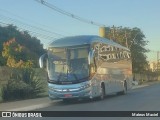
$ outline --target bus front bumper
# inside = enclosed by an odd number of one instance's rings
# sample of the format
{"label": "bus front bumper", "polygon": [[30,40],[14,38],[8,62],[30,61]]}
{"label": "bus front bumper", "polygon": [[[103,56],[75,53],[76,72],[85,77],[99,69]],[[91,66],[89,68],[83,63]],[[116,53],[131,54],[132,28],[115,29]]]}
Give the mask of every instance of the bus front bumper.
{"label": "bus front bumper", "polygon": [[79,99],[92,98],[92,94],[90,89],[88,88],[80,91],[68,92],[56,92],[58,91],[49,90],[48,94],[49,92],[49,98],[53,100],[62,99],[73,99],[74,98]]}

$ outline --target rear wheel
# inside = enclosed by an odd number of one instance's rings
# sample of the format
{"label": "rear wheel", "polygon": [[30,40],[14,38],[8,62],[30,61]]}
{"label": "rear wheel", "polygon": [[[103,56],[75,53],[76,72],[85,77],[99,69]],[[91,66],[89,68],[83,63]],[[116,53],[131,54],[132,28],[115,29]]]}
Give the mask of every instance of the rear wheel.
{"label": "rear wheel", "polygon": [[127,92],[127,82],[125,81],[124,80],[123,91],[117,93],[120,95],[125,95]]}
{"label": "rear wheel", "polygon": [[127,82],[125,80],[124,84],[124,87],[123,94],[126,94],[127,92]]}
{"label": "rear wheel", "polygon": [[103,100],[105,97],[105,88],[104,84],[101,85],[100,96],[100,100]]}

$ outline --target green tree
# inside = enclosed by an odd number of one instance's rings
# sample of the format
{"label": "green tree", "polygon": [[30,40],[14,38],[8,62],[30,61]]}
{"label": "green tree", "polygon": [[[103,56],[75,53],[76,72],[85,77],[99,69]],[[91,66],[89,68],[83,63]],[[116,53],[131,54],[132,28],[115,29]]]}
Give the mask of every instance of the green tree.
{"label": "green tree", "polygon": [[117,27],[113,26],[114,27],[106,27],[106,38],[110,39],[124,46],[125,46],[131,50],[132,62],[133,68],[133,72],[136,73],[142,73],[148,69],[148,61],[146,60],[147,56],[144,54],[149,51],[144,47],[147,45],[148,41],[145,40],[145,36],[142,31],[138,28],[128,28],[124,27],[124,28],[120,26],[121,27]]}

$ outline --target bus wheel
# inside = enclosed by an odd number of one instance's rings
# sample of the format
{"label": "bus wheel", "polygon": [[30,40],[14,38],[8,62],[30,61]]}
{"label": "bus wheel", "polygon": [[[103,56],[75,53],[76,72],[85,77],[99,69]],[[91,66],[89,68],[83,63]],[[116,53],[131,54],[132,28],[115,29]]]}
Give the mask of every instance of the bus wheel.
{"label": "bus wheel", "polygon": [[125,80],[124,84],[124,87],[123,94],[126,94],[127,92],[127,82]]}
{"label": "bus wheel", "polygon": [[127,92],[127,83],[128,82],[124,81],[123,90],[121,93],[123,95],[125,95]]}
{"label": "bus wheel", "polygon": [[124,80],[123,91],[116,93],[119,95],[125,95],[127,92],[127,82],[125,81]]}
{"label": "bus wheel", "polygon": [[103,83],[101,86],[100,97],[100,98],[102,101],[105,97],[105,87]]}

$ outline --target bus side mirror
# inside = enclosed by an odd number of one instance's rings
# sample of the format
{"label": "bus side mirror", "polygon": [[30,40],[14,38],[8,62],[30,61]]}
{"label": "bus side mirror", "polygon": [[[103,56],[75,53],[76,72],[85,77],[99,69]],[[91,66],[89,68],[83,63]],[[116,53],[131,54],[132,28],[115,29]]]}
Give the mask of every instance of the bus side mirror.
{"label": "bus side mirror", "polygon": [[47,53],[43,54],[41,57],[40,55],[39,62],[40,68],[44,68],[45,67],[45,63],[44,65],[45,61],[46,57],[47,59]]}
{"label": "bus side mirror", "polygon": [[93,61],[94,55],[94,50],[91,50],[89,53],[88,58],[88,62],[90,66],[92,59]]}

